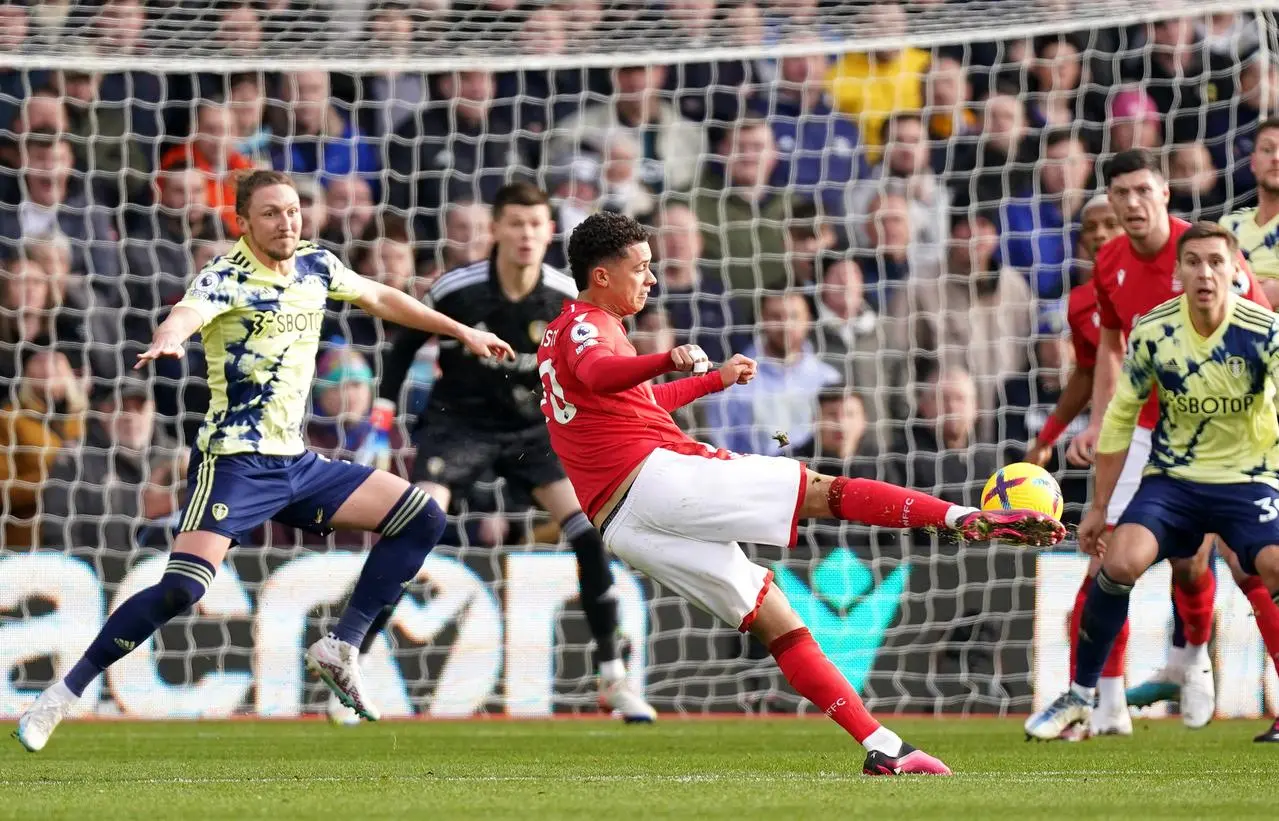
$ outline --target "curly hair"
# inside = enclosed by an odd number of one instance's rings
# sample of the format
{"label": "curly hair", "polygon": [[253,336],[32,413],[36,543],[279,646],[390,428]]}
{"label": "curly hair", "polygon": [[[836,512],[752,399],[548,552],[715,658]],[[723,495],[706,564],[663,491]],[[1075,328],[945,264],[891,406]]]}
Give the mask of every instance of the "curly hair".
{"label": "curly hair", "polygon": [[649,240],[649,232],[633,218],[609,211],[600,211],[589,216],[573,230],[568,243],[568,256],[571,272],[577,287],[584,292],[589,286],[590,272],[602,262],[622,257],[630,246]]}

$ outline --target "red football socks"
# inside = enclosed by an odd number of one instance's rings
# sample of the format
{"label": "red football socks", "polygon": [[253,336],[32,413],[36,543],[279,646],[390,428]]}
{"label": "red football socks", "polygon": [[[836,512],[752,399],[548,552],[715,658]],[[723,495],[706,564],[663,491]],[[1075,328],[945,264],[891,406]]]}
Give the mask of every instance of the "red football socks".
{"label": "red football socks", "polygon": [[[1076,595],[1074,606],[1071,612],[1069,630],[1070,655],[1069,662],[1070,677],[1073,681],[1075,671],[1079,634],[1084,604],[1093,579],[1086,575]],[[1102,678],[1120,678],[1125,675],[1126,663],[1126,650],[1130,632],[1129,623],[1126,619],[1118,635],[1107,658],[1101,674]]]}
{"label": "red football socks", "polygon": [[833,516],[842,520],[868,525],[895,528],[943,527],[947,525],[946,516],[953,504],[923,493],[891,484],[868,479],[837,477],[833,481],[828,494],[828,505]]}
{"label": "red football socks", "polygon": [[1214,573],[1210,569],[1183,587],[1173,582],[1173,595],[1184,624],[1184,634],[1188,645],[1203,645],[1208,643],[1212,633],[1215,598],[1216,581]]}
{"label": "red football socks", "polygon": [[881,726],[870,714],[849,682],[827,658],[806,628],[798,628],[774,640],[768,647],[784,676],[799,694],[821,709],[860,743]]}
{"label": "red football socks", "polygon": [[1240,583],[1240,588],[1244,593],[1252,606],[1257,625],[1267,652],[1278,671],[1279,669],[1279,608],[1260,576],[1250,576]]}

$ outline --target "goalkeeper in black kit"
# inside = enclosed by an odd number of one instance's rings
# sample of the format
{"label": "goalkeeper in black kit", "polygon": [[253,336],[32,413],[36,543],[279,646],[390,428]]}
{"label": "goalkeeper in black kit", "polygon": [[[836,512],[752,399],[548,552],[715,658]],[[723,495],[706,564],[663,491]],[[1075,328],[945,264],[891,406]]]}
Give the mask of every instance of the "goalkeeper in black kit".
{"label": "goalkeeper in black kit", "polygon": [[[462,346],[441,338],[438,362],[441,372],[412,436],[416,451],[411,480],[446,510],[454,493],[464,492],[490,471],[503,478],[517,491],[527,493],[555,519],[574,552],[578,564],[581,604],[595,641],[601,709],[617,713],[628,722],[652,722],[656,712],[630,687],[617,645],[618,613],[609,561],[600,535],[582,510],[574,490],[551,447],[543,413],[536,352],[547,324],[559,315],[564,301],[579,295],[573,279],[542,262],[555,230],[548,196],[532,184],[512,182],[498,191],[492,207],[494,246],[488,258],[442,274],[424,299],[430,306],[447,306],[457,320],[510,338],[518,356],[496,367],[468,353]],[[394,404],[420,348],[428,341],[428,335],[402,328],[384,359],[379,404]],[[392,615],[394,603],[374,622],[362,649],[365,653]],[[334,715],[341,705],[330,705],[330,715]]]}

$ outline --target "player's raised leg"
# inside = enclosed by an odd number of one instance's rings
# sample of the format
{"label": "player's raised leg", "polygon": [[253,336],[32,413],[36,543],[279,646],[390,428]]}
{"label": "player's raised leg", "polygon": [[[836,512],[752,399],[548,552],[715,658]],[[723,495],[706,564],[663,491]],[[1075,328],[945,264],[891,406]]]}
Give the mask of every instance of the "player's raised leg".
{"label": "player's raised leg", "polygon": [[805,471],[804,478],[805,490],[798,513],[798,518],[834,518],[867,525],[897,528],[934,528],[950,532],[959,538],[977,541],[1002,540],[1031,545],[1049,545],[1059,543],[1065,536],[1064,527],[1050,516],[1032,511],[984,511],[951,503],[916,490],[868,479],[836,477]]}
{"label": "player's raised leg", "polygon": [[578,568],[580,602],[596,645],[595,654],[599,672],[599,703],[601,708],[611,713],[616,712],[628,723],[643,723],[656,721],[656,711],[631,687],[624,663],[618,652],[617,641],[619,624],[618,604],[613,586],[614,581],[606,551],[600,534],[581,509],[571,484],[566,478],[533,489],[532,496],[559,523],[562,534],[572,547]]}
{"label": "player's raised leg", "polygon": [[336,511],[325,517],[328,528],[374,531],[382,536],[369,552],[344,611],[329,634],[312,645],[306,652],[307,668],[322,679],[344,704],[369,720],[377,720],[381,715],[365,692],[359,665],[359,650],[375,620],[386,606],[399,599],[404,587],[415,579],[424,561],[441,536],[445,526],[445,514],[432,498],[400,477],[383,471],[370,471],[354,489],[344,485],[342,475],[369,469],[343,463],[327,463],[321,474],[334,474],[314,495],[295,503],[294,515],[305,510],[326,510],[336,506]]}

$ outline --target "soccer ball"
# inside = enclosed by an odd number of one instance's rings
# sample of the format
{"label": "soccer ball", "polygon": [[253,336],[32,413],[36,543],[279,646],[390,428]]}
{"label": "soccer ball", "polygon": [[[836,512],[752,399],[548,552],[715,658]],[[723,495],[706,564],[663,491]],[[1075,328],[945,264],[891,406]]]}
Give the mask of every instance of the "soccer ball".
{"label": "soccer ball", "polygon": [[983,510],[1002,510],[1017,509],[1032,510],[1049,515],[1059,521],[1063,513],[1063,498],[1059,484],[1051,474],[1040,466],[1024,462],[1009,465],[999,470],[989,479],[982,492],[981,503]]}

